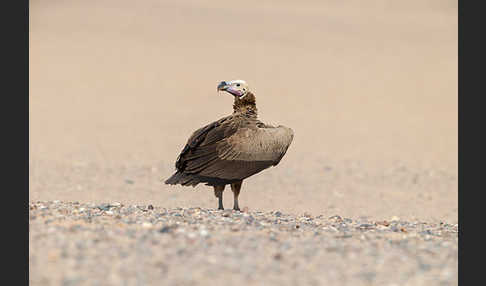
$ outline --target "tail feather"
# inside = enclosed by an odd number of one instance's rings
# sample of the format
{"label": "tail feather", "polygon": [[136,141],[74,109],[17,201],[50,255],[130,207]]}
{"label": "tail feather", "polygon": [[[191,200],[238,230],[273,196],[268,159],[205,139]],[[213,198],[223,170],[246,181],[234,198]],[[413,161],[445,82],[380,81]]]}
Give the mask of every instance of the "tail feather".
{"label": "tail feather", "polygon": [[165,181],[165,184],[176,185],[176,184],[180,184],[184,186],[196,186],[196,185],[201,182],[196,178],[190,175],[185,174],[179,171],[175,173],[169,178]]}

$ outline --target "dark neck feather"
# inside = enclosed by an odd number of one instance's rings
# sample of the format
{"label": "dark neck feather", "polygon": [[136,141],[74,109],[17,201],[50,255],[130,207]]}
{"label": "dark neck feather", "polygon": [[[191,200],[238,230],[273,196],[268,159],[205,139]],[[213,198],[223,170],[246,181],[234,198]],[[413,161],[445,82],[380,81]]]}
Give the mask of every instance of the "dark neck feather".
{"label": "dark neck feather", "polygon": [[240,98],[235,96],[234,106],[233,104],[234,113],[242,113],[248,116],[255,117],[257,116],[257,112],[255,96],[250,92],[248,92],[244,97]]}

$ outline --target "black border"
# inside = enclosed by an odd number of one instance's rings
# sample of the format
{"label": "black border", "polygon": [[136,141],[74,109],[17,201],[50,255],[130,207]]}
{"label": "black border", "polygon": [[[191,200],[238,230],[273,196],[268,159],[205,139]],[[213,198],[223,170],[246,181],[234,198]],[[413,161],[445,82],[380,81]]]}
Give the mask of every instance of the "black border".
{"label": "black border", "polygon": [[458,1],[458,243],[458,281],[460,285],[464,283],[464,279],[463,248],[463,221],[462,217],[464,209],[463,206],[463,193],[461,191],[463,184],[462,169],[464,157],[460,154],[461,145],[462,147],[463,138],[462,134],[464,130],[461,125],[464,112],[460,110],[463,106],[463,99],[460,95],[464,95],[463,77],[464,67],[463,63],[461,61],[463,58],[461,53],[463,52],[464,48],[463,35],[464,37],[464,25],[463,2]]}
{"label": "black border", "polygon": [[[2,189],[3,216],[2,225],[2,237],[3,259],[5,263],[2,280],[7,284],[18,285],[29,285],[29,212],[28,208],[29,196],[29,51],[29,0],[24,0],[2,1],[0,23],[3,32],[1,46],[2,52],[2,116],[3,130],[2,134],[3,152],[7,160],[2,160],[3,169],[2,176],[3,180]],[[17,200],[18,204],[12,202]]]}
{"label": "black border", "polygon": [[[484,96],[484,55],[485,51],[484,38],[484,10],[479,1],[458,1],[458,132],[458,193],[459,249],[458,253],[459,267],[459,285],[467,285],[484,284],[484,277],[480,274],[484,273],[483,260],[484,238],[480,233],[484,228],[484,202],[481,198],[485,185],[480,179],[484,176],[483,152],[485,144],[484,139],[484,105],[478,100]],[[467,9],[463,3],[468,3]],[[465,166],[469,162],[469,169]],[[471,164],[474,160],[477,164]]]}

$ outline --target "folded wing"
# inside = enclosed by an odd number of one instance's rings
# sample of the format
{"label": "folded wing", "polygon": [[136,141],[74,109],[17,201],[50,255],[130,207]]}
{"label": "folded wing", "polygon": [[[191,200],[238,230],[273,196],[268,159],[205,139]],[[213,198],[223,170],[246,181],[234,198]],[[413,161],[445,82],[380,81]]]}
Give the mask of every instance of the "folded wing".
{"label": "folded wing", "polygon": [[277,165],[285,154],[293,138],[293,133],[291,129],[283,126],[274,127],[265,125],[258,122],[240,122],[235,118],[229,116],[206,126],[194,132],[176,162],[177,169],[185,174],[191,174],[197,176],[203,181],[209,181],[213,178],[225,180],[241,180],[272,166]]}

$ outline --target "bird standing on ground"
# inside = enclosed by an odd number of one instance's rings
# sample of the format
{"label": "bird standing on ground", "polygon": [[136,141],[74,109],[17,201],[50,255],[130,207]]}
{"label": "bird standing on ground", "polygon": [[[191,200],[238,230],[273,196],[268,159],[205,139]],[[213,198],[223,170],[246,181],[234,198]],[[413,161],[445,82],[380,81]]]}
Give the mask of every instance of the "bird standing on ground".
{"label": "bird standing on ground", "polygon": [[195,186],[201,182],[214,187],[214,193],[219,201],[218,209],[223,210],[223,192],[227,183],[231,186],[234,196],[234,210],[239,210],[238,198],[243,180],[267,168],[277,165],[285,154],[294,137],[292,129],[282,126],[273,126],[262,123],[257,118],[257,112],[255,96],[250,90],[246,82],[242,80],[222,81],[217,87],[217,91],[224,91],[234,96],[233,114],[216,121],[197,130],[192,134],[178,157],[175,165],[177,172],[164,182],[172,185],[179,184],[186,186]]}

